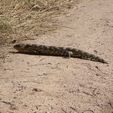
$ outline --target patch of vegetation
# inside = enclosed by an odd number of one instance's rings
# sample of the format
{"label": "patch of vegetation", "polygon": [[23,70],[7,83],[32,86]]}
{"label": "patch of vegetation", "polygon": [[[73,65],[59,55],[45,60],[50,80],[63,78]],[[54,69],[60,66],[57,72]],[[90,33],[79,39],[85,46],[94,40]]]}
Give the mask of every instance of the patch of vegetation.
{"label": "patch of vegetation", "polygon": [[0,33],[8,33],[12,32],[12,29],[10,25],[6,20],[7,19],[0,18]]}
{"label": "patch of vegetation", "polygon": [[[34,39],[35,37],[35,39],[40,35],[42,35],[49,32],[49,33],[57,29],[58,27],[58,21],[57,16],[58,18],[60,14],[64,14],[64,12],[68,11],[76,3],[82,0],[0,0],[0,48],[4,45],[25,40]],[[5,51],[1,52],[2,48],[0,51],[0,56],[4,53],[4,52]]]}
{"label": "patch of vegetation", "polygon": [[11,25],[9,24],[8,19],[3,16],[1,16],[0,19],[0,45],[3,45],[7,43],[9,39],[8,40],[9,37],[13,32]]}
{"label": "patch of vegetation", "polygon": [[[2,36],[0,41],[5,33],[5,38],[2,40],[7,40],[6,43],[8,42],[9,44],[12,40],[21,41],[27,39],[35,39],[32,37],[36,37],[35,38],[46,33],[51,32],[57,29],[58,28],[58,24],[57,17],[59,17],[59,15],[65,12],[71,8],[77,1],[81,1],[79,0],[0,0],[0,33],[2,33]],[[7,19],[5,18],[3,17],[7,17]],[[3,41],[2,41],[0,42],[5,42]]]}
{"label": "patch of vegetation", "polygon": [[18,1],[21,5],[24,4],[24,7],[26,5],[30,8],[37,6],[37,9],[41,9],[41,10],[49,8],[53,8],[56,7],[60,9],[61,7],[64,8],[65,6],[69,6],[72,5],[70,6],[74,5],[72,3],[79,1],[77,0],[20,0]]}

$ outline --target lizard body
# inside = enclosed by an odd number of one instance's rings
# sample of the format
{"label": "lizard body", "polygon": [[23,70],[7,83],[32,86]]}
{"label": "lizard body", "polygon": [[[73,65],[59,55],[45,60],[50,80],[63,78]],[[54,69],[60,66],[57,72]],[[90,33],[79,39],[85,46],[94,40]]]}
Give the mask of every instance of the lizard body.
{"label": "lizard body", "polygon": [[89,53],[85,52],[84,51],[73,48],[66,47],[62,47],[50,46],[45,45],[29,44],[17,44],[13,46],[15,47],[14,48],[17,50],[18,50],[19,53],[30,54],[39,55],[43,55],[56,56],[69,57],[78,58],[86,60],[94,61],[96,62],[107,63],[105,60],[99,57]]}

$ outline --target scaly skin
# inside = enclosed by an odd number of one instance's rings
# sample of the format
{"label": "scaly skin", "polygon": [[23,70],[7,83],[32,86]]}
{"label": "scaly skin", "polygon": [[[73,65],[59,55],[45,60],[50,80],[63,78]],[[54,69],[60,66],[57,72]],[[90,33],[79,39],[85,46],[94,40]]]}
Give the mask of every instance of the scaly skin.
{"label": "scaly skin", "polygon": [[90,54],[81,50],[80,50],[73,48],[58,47],[54,46],[39,45],[33,44],[18,44],[14,45],[14,48],[20,53],[28,54],[41,55],[56,56],[70,57],[83,59],[86,60],[94,61],[96,62],[107,63],[106,61],[101,58],[99,58],[99,57],[92,54]]}

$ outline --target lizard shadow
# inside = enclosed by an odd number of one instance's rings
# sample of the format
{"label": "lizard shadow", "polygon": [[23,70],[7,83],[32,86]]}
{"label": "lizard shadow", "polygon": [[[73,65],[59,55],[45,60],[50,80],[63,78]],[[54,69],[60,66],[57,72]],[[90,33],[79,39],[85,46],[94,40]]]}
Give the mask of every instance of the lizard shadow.
{"label": "lizard shadow", "polygon": [[[21,52],[15,51],[17,52],[13,51],[10,51],[10,53],[15,54],[19,54],[28,55],[41,56],[46,56],[57,57],[61,57],[66,59],[75,58],[71,56],[68,55],[68,54],[64,56],[65,55],[61,55],[57,56],[59,55],[55,55],[51,54],[53,55],[49,54],[37,53],[33,53]],[[84,59],[81,57],[76,57],[76,58],[77,59],[88,60],[96,62],[99,62],[101,61],[96,60],[98,61],[95,60],[85,59]],[[103,62],[102,60],[101,63],[108,64],[107,62],[103,60]]]}

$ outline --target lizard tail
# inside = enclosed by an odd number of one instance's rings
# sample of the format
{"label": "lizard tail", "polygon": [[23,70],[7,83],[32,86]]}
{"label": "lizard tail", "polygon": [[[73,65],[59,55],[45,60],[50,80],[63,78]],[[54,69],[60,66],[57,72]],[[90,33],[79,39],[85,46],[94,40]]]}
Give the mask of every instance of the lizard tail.
{"label": "lizard tail", "polygon": [[105,60],[97,56],[91,55],[89,55],[89,59],[92,61],[100,62],[103,63],[108,64]]}
{"label": "lizard tail", "polygon": [[77,58],[79,58],[92,61],[99,62],[103,63],[108,64],[105,60],[99,57],[92,54],[86,53],[88,52],[82,52],[81,56],[79,53],[80,56]]}

